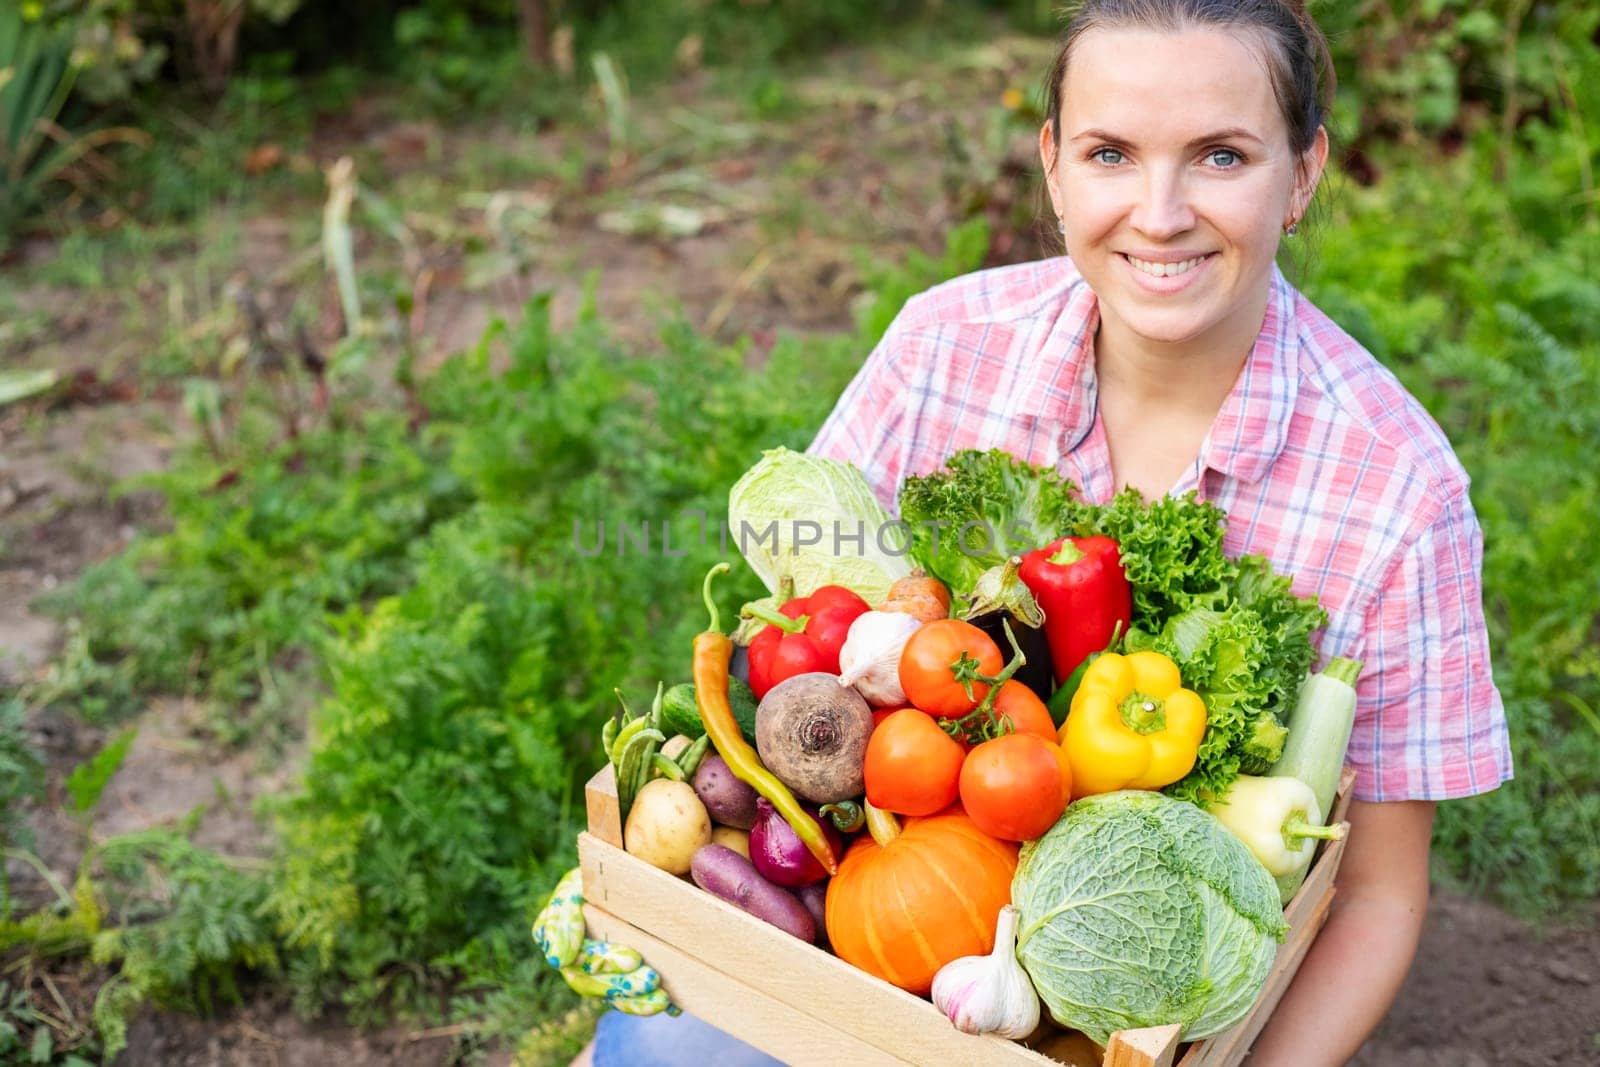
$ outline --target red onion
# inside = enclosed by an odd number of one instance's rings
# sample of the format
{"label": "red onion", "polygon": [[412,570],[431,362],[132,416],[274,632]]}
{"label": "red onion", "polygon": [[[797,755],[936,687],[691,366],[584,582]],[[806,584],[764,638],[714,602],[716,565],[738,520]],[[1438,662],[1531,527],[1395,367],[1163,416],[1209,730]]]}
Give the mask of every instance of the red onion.
{"label": "red onion", "polygon": [[[829,875],[769,801],[758,797],[756,818],[750,830],[750,858],[759,873],[769,881],[787,887],[796,888],[822,881]],[[843,837],[828,820],[817,820],[815,807],[807,805],[806,810],[827,836],[835,856],[843,853]]]}

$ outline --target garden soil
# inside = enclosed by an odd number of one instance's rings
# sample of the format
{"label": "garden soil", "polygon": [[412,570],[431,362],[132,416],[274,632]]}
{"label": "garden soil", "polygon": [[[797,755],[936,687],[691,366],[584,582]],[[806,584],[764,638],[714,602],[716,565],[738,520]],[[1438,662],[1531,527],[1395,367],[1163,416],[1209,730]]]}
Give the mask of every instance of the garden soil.
{"label": "garden soil", "polygon": [[[111,495],[109,486],[126,476],[160,469],[187,429],[174,394],[125,386],[137,365],[107,356],[123,350],[118,299],[77,310],[50,341],[59,366],[89,372],[100,386],[48,411],[15,406],[0,413],[0,678],[8,684],[41,677],[66,637],[58,623],[30,609],[30,602],[161,522],[159,505],[149,494]],[[1600,1063],[1600,908],[1571,925],[1537,929],[1486,903],[1441,888],[1435,892],[1415,966],[1388,1017],[1354,1062],[1364,1067],[1455,1067]],[[623,329],[647,337],[652,296],[680,302],[693,321],[755,338],[757,351],[776,328],[844,328],[850,320],[855,274],[847,247],[799,238],[798,253],[760,267],[755,222],[737,222],[677,241],[631,239],[595,231],[580,217],[561,222],[551,245],[587,248],[585,266],[603,270],[602,312]],[[211,752],[190,707],[168,700],[146,710],[136,744],[102,801],[92,832],[101,834],[171,823],[198,804],[206,804],[197,839],[241,857],[264,856],[269,836],[251,813],[254,797],[289,787],[300,753],[294,745],[266,760],[245,752]],[[206,1065],[443,1064],[461,1055],[456,1028],[364,1030],[338,1019],[304,1022],[276,994],[248,992],[243,1005],[209,1019],[146,1011],[133,1024],[121,1065],[180,1067]],[[554,285],[557,326],[575,312],[581,271],[527,276],[487,291],[460,284],[461,271],[441,262],[423,323],[433,359],[471,342],[492,315],[514,316],[533,289]],[[49,795],[33,816],[42,856],[58,874],[69,877],[84,844],[84,827],[61,813],[63,776],[108,737],[68,716],[36,717],[30,727],[49,758]],[[246,222],[247,272],[262,275],[293,251],[274,222],[265,218]],[[96,982],[92,973],[62,963],[55,982],[85,1019]],[[878,178],[879,160],[835,160],[839,172]],[[903,243],[908,247],[943,229],[939,220],[915,219]],[[19,873],[18,896],[43,900],[44,885]],[[900,203],[938,199],[938,189],[897,190]],[[1026,258],[1034,250],[1020,245],[1003,258]],[[857,198],[859,184],[832,194]],[[501,1049],[488,1062],[510,1062]]]}

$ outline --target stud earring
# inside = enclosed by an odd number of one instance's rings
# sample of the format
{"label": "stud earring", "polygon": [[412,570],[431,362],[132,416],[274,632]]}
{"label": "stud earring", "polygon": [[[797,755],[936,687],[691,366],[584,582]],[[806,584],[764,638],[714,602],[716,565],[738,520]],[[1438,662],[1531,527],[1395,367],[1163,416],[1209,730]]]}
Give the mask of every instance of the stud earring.
{"label": "stud earring", "polygon": [[1065,237],[1067,230],[1066,224],[1063,216],[1058,216],[1058,229],[1061,235]]}
{"label": "stud earring", "polygon": [[1286,237],[1292,238],[1296,236],[1298,231],[1297,224],[1296,222],[1292,222],[1285,228],[1284,233]]}

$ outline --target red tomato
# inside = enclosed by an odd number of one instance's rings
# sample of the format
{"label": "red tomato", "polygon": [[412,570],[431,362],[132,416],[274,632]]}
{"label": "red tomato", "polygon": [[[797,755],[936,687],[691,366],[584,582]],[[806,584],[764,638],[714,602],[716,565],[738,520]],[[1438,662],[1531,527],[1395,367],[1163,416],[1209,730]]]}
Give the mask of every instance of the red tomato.
{"label": "red tomato", "polygon": [[899,665],[899,680],[910,704],[933,716],[958,717],[971,711],[987,695],[988,683],[972,682],[970,697],[964,685],[956,680],[952,667],[964,657],[977,661],[976,672],[994,677],[1005,666],[999,648],[989,636],[972,624],[958,619],[943,619],[927,623],[914,632],[904,648]]}
{"label": "red tomato", "polygon": [[865,755],[864,768],[866,798],[874,807],[908,816],[932,815],[956,801],[965,751],[926,714],[912,707],[891,712],[877,725],[869,739]]}
{"label": "red tomato", "polygon": [[1010,719],[1014,732],[1034,735],[1053,744],[1057,742],[1057,731],[1047,706],[1032,690],[1022,683],[1012,679],[1003,683],[993,705],[994,713],[997,718],[1003,715]]}
{"label": "red tomato", "polygon": [[1070,768],[1060,748],[1030,733],[1012,733],[977,745],[964,761],[959,778],[959,797],[969,817],[985,833],[1004,840],[1025,841],[1040,837],[1060,818],[1070,798]]}

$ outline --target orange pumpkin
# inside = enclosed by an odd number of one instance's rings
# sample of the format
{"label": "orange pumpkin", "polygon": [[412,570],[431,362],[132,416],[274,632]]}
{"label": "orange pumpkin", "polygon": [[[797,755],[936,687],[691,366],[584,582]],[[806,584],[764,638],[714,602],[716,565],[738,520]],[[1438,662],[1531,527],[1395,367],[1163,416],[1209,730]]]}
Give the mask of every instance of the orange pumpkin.
{"label": "orange pumpkin", "polygon": [[964,956],[986,954],[992,950],[999,910],[1010,902],[1012,877],[1018,860],[1018,846],[985,835],[958,806],[929,817],[907,819],[902,831],[893,816],[867,806],[870,831],[851,846],[827,888],[824,919],[830,943],[840,959],[917,995],[928,995],[936,972],[946,963]]}

